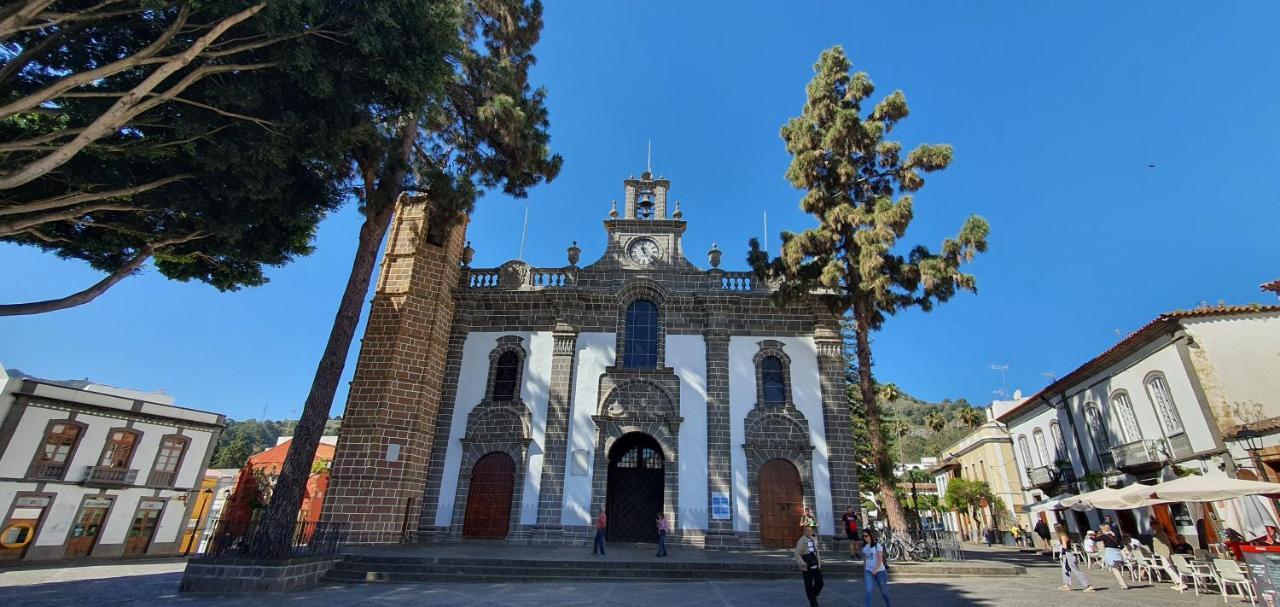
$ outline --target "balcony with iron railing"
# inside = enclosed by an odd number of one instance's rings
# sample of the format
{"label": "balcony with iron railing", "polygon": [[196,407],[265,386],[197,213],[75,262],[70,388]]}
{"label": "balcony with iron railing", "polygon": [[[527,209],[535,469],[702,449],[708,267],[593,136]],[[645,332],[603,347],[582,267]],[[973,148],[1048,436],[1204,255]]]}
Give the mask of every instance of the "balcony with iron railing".
{"label": "balcony with iron railing", "polygon": [[1117,470],[1133,474],[1148,472],[1160,469],[1166,463],[1167,457],[1163,441],[1147,439],[1135,441],[1112,448],[1111,453]]}
{"label": "balcony with iron railing", "polygon": [[1037,488],[1046,490],[1064,485],[1069,485],[1075,482],[1075,477],[1071,468],[1052,464],[1033,468],[1027,470],[1028,477],[1032,485]]}
{"label": "balcony with iron railing", "polygon": [[108,466],[87,466],[82,484],[94,486],[114,486],[133,485],[136,479],[139,470],[133,469],[112,467]]}

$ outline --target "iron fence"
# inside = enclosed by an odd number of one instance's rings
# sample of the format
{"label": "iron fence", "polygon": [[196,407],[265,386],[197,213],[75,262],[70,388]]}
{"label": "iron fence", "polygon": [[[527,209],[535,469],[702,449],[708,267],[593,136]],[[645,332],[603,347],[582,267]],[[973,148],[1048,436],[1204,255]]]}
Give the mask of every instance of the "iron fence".
{"label": "iron fence", "polygon": [[[260,524],[259,520],[215,518],[209,521],[202,534],[200,542],[196,548],[195,555],[199,557],[224,558],[253,557],[253,546]],[[338,554],[347,541],[348,523],[320,522],[303,522],[295,523],[291,534],[288,555],[284,558],[317,557],[333,558]]]}
{"label": "iron fence", "polygon": [[886,546],[886,558],[891,561],[913,560],[918,561],[940,560],[949,561],[963,561],[964,557],[959,535],[954,532],[942,530],[924,530],[918,529],[896,530],[887,527],[880,531],[880,543]]}

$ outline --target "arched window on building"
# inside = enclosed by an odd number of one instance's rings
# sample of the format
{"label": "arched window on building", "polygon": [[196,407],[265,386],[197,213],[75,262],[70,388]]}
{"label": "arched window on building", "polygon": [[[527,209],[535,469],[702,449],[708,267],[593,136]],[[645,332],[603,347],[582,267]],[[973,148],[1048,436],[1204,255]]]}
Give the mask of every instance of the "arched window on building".
{"label": "arched window on building", "polygon": [[64,420],[57,420],[50,423],[46,430],[43,443],[37,453],[29,474],[31,478],[42,480],[63,480],[70,460],[85,429],[85,425]]}
{"label": "arched window on building", "polygon": [[770,355],[763,358],[760,363],[760,374],[762,386],[762,400],[765,405],[777,406],[785,404],[786,400],[785,366],[779,357]]}
{"label": "arched window on building", "polygon": [[1085,412],[1086,422],[1091,441],[1100,463],[1105,467],[1114,466],[1114,460],[1110,452],[1111,443],[1099,408],[1095,403],[1090,402],[1085,405]]}
{"label": "arched window on building", "polygon": [[189,442],[188,438],[175,435],[169,435],[162,438],[160,447],[158,451],[156,461],[148,484],[166,486],[173,486],[176,480],[176,476]]}
{"label": "arched window on building", "polygon": [[1024,467],[1029,469],[1036,467],[1028,441],[1025,435],[1020,435],[1018,438],[1018,442],[1021,453],[1023,455]]}
{"label": "arched window on building", "polygon": [[1055,452],[1055,461],[1061,459],[1066,459],[1066,451],[1064,438],[1059,424],[1056,420],[1051,422],[1050,423],[1050,431],[1054,440]]}
{"label": "arched window on building", "polygon": [[646,300],[636,300],[628,306],[625,316],[625,328],[622,367],[627,368],[656,368],[658,361],[658,339],[659,335],[658,310],[655,304]]}
{"label": "arched window on building", "polygon": [[110,430],[108,439],[99,461],[99,466],[114,469],[125,469],[129,467],[138,441],[138,433],[129,429],[118,428]]}
{"label": "arched window on building", "polygon": [[1130,443],[1140,441],[1142,436],[1131,401],[1125,391],[1117,391],[1111,395],[1111,403],[1112,409],[1120,420],[1125,442]]}
{"label": "arched window on building", "polygon": [[510,401],[515,398],[520,366],[520,356],[515,350],[507,350],[500,355],[494,365],[493,400],[498,401]]}
{"label": "arched window on building", "polygon": [[1148,395],[1159,413],[1161,422],[1166,434],[1171,436],[1184,432],[1184,427],[1165,377],[1162,373],[1157,372],[1149,375],[1145,381]]}
{"label": "arched window on building", "polygon": [[1043,430],[1037,427],[1033,433],[1033,439],[1040,458],[1040,462],[1042,466],[1047,466],[1052,464],[1054,460],[1050,456]]}

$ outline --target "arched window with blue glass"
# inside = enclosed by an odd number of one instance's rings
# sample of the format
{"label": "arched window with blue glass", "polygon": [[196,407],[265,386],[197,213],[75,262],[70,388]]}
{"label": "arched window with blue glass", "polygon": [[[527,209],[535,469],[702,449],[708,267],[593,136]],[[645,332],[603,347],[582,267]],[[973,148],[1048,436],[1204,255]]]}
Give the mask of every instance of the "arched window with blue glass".
{"label": "arched window with blue glass", "polygon": [[785,367],[781,359],[776,356],[771,355],[763,358],[760,364],[760,371],[762,386],[762,400],[765,405],[774,406],[784,405],[786,400]]}
{"label": "arched window with blue glass", "polygon": [[631,303],[625,311],[625,329],[623,349],[623,368],[656,368],[658,364],[659,322],[657,306],[651,301],[640,299]]}

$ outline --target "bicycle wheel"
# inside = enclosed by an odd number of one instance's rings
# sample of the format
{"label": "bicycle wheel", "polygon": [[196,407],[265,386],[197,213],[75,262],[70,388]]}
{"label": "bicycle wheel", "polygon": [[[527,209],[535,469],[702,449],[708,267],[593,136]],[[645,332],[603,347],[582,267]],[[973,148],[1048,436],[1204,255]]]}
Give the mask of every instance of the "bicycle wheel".
{"label": "bicycle wheel", "polygon": [[913,555],[917,561],[928,561],[935,557],[933,547],[926,541],[922,540],[915,543]]}
{"label": "bicycle wheel", "polygon": [[904,551],[901,543],[896,541],[888,544],[886,548],[885,556],[888,561],[896,561],[901,560]]}

